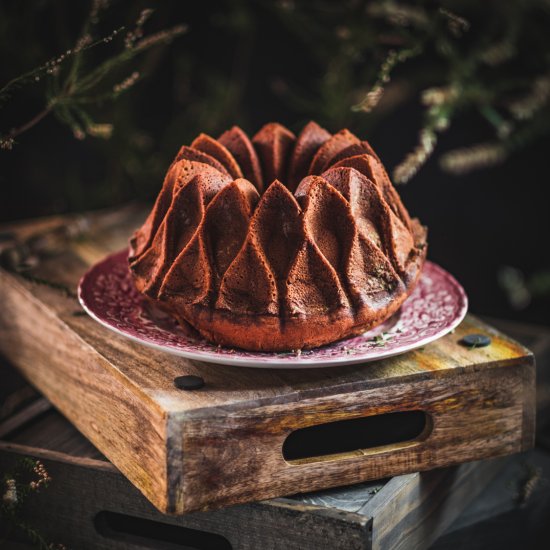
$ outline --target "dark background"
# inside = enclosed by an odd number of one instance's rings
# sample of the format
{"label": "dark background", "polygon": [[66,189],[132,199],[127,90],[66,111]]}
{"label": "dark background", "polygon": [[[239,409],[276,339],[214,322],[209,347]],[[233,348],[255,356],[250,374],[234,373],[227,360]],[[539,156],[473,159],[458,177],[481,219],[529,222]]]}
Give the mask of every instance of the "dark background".
{"label": "dark background", "polygon": [[[360,59],[349,63],[350,47],[341,42],[360,2],[349,2],[348,9],[333,12],[321,1],[309,25],[294,16],[290,2],[155,2],[156,13],[146,27],[148,33],[179,23],[189,24],[189,31],[168,46],[155,47],[118,75],[118,82],[137,69],[144,78],[114,103],[107,102],[93,108],[96,122],[113,122],[114,134],[108,141],[90,137],[80,141],[52,115],[18,138],[12,151],[0,151],[0,221],[109,207],[133,201],[152,201],[161,185],[164,172],[181,144],[190,142],[201,131],[215,135],[237,123],[252,134],[268,121],[280,121],[296,132],[308,119],[315,119],[333,133],[344,126],[370,141],[390,171],[416,144],[423,117],[418,92],[427,73],[416,60],[398,69],[393,78],[390,99],[371,115],[350,110],[371,85],[382,58],[376,47],[366,48]],[[543,137],[502,164],[459,177],[441,171],[437,156],[449,149],[489,139],[493,135],[488,123],[475,113],[463,112],[441,138],[435,154],[408,184],[397,187],[409,211],[429,227],[429,257],[451,271],[465,287],[475,313],[548,324],[549,294],[534,295],[526,308],[513,308],[498,283],[498,272],[504,265],[518,268],[527,278],[550,269],[548,179],[549,137]],[[20,2],[13,0],[0,5],[0,85],[73,45],[89,9],[86,2],[52,1]],[[25,122],[44,106],[44,94],[40,82],[17,90],[0,111],[0,131]],[[109,33],[112,29],[136,20],[146,2],[114,2],[98,24],[98,32]],[[89,64],[108,54],[116,44],[97,47],[89,56]],[[470,32],[475,33],[475,15]],[[367,30],[362,39],[368,43]]]}

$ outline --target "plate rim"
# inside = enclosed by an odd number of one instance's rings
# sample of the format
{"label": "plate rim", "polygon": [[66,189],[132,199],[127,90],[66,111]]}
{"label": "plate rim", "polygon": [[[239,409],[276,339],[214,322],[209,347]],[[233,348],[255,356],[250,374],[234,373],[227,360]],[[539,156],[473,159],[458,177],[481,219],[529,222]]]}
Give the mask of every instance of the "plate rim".
{"label": "plate rim", "polygon": [[77,289],[77,295],[80,305],[89,316],[101,325],[115,333],[141,345],[172,355],[206,363],[242,367],[271,369],[303,369],[324,368],[342,366],[373,362],[404,354],[429,344],[452,332],[464,319],[468,311],[468,297],[464,289],[454,276],[439,265],[429,260],[425,262],[449,280],[457,291],[462,304],[460,309],[455,318],[450,324],[436,333],[395,349],[379,350],[376,356],[370,357],[359,355],[347,355],[335,357],[321,358],[307,358],[297,355],[295,361],[287,357],[284,361],[277,361],[278,352],[256,352],[244,350],[248,353],[260,354],[264,357],[271,356],[267,361],[258,362],[252,357],[233,357],[225,355],[216,356],[215,352],[201,351],[193,352],[162,345],[125,332],[102,319],[88,306],[82,294],[85,281],[99,266],[116,256],[128,251],[124,249],[108,255],[91,266],[80,278]]}

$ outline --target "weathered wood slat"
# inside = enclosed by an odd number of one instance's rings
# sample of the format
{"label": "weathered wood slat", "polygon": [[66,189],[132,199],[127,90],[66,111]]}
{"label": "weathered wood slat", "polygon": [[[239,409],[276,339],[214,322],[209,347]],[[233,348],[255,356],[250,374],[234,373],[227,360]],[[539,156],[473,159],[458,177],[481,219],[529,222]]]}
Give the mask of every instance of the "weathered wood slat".
{"label": "weathered wood slat", "polygon": [[548,518],[550,518],[550,453],[537,449],[511,457],[506,465],[488,485],[481,496],[473,502],[432,546],[430,550],[502,550],[515,550],[519,549],[544,550],[548,549]]}
{"label": "weathered wood slat", "polygon": [[[272,371],[216,366],[174,357],[138,345],[107,330],[82,314],[73,294],[78,280],[88,266],[106,254],[122,247],[141,216],[131,209],[118,214],[93,217],[90,234],[67,242],[64,248],[51,255],[41,253],[35,267],[24,276],[0,270],[0,349],[59,410],[163,512],[180,513],[375,479],[516,452],[532,446],[534,419],[534,362],[529,350],[470,316],[455,332],[420,350],[372,364],[327,369]],[[289,433],[310,426],[401,411],[423,410],[427,416],[426,429],[412,441],[286,461],[281,451]],[[183,392],[174,388],[173,379],[186,373],[203,376],[206,386],[198,392]],[[457,343],[469,331],[491,335],[491,346],[470,350]],[[26,225],[13,229],[14,234],[24,231],[27,239],[32,232]]]}
{"label": "weathered wood slat", "polygon": [[10,417],[9,420],[3,421],[0,425],[0,438],[4,437],[7,433],[13,432],[14,430],[28,422],[29,418],[33,418],[37,415],[52,408],[51,405],[45,398],[38,398],[34,403],[22,411]]}
{"label": "weathered wood slat", "polygon": [[[293,550],[348,550],[395,549],[420,550],[426,548],[473,499],[504,465],[501,459],[479,462],[418,474],[414,474],[316,493],[310,493],[178,517],[162,515],[108,462],[99,458],[99,453],[57,411],[41,412],[31,405],[25,412],[26,423],[18,426],[8,418],[0,427],[6,436],[0,442],[0,471],[8,472],[24,456],[42,460],[52,480],[49,487],[28,499],[19,513],[49,541],[55,541],[80,550],[136,550],[144,547],[205,549],[224,548],[224,540],[234,550],[280,549]],[[0,370],[0,375],[5,379],[7,372]],[[175,526],[182,530],[170,533]]]}

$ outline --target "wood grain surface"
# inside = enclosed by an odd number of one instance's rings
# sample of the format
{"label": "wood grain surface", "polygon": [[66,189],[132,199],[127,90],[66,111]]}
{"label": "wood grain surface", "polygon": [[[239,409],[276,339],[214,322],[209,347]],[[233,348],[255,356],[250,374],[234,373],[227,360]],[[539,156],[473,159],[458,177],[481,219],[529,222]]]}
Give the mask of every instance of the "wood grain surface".
{"label": "wood grain surface", "polygon": [[[25,251],[25,243],[40,243],[23,258],[24,271],[0,270],[0,351],[60,410],[160,510],[171,513],[183,513],[418,471],[521,451],[532,446],[534,425],[534,359],[527,349],[471,316],[454,332],[422,349],[372,364],[298,371],[257,370],[201,363],[151,350],[114,334],[83,314],[75,298],[76,283],[87,268],[108,253],[122,248],[133,228],[140,223],[144,212],[130,207],[117,212],[89,215],[78,238],[69,238],[55,227],[77,222],[62,219],[38,224],[43,241],[37,238],[31,223],[3,229],[14,234],[14,250]],[[299,428],[392,412],[422,410],[429,416],[426,429],[415,441],[286,461],[281,453],[286,436]],[[206,387],[196,392],[182,392],[173,386],[174,377],[190,373],[204,377]],[[469,349],[458,344],[463,335],[473,332],[490,335],[493,343],[485,348]],[[44,243],[52,230],[55,236],[51,250]],[[4,245],[3,257],[10,257],[8,248]]]}
{"label": "wood grain surface", "polygon": [[[170,549],[219,550],[255,550],[259,549],[312,550],[400,549],[419,550],[427,548],[476,497],[505,464],[502,459],[477,462],[418,474],[411,474],[313,493],[309,493],[177,517],[161,514],[65,419],[41,397],[35,402],[28,404],[0,423],[0,472],[10,472],[23,456],[41,460],[52,479],[49,487],[27,499],[20,511],[21,516],[48,540],[81,550],[134,550],[145,547]],[[10,548],[25,539],[16,531],[11,533],[7,543]],[[0,368],[2,380],[13,376],[14,371]]]}

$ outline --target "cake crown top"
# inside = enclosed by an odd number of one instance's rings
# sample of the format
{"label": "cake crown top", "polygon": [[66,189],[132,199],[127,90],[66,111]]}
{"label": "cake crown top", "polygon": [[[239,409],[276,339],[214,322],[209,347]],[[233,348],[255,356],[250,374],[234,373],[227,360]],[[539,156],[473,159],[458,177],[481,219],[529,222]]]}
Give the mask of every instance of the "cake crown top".
{"label": "cake crown top", "polygon": [[276,179],[281,182],[293,193],[302,179],[308,175],[319,175],[332,166],[345,164],[346,159],[366,155],[378,162],[380,161],[367,141],[362,141],[346,129],[332,135],[312,120],[303,129],[297,137],[289,129],[275,122],[265,124],[251,139],[240,127],[234,126],[216,139],[202,133],[188,146],[182,146],[175,160],[186,160],[204,163],[233,178],[243,177],[252,182],[260,194]]}

